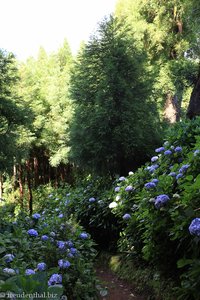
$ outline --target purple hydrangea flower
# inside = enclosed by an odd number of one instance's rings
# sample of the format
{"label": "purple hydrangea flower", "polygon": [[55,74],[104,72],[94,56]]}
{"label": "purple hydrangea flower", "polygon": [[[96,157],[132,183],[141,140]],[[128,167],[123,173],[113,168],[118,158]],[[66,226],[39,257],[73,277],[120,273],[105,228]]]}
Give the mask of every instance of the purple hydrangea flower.
{"label": "purple hydrangea flower", "polygon": [[189,227],[189,231],[191,235],[195,235],[199,237],[200,237],[200,218],[196,218],[194,219],[193,219]]}
{"label": "purple hydrangea flower", "polygon": [[179,173],[183,173],[186,172],[186,171],[189,167],[191,165],[187,164],[185,165],[184,165],[179,169]]}
{"label": "purple hydrangea flower", "polygon": [[16,273],[16,271],[14,269],[10,268],[5,268],[4,267],[3,272],[8,274],[11,275],[15,275]]}
{"label": "purple hydrangea flower", "polygon": [[84,233],[81,233],[79,237],[82,239],[87,239],[88,238],[88,234],[83,232]]}
{"label": "purple hydrangea flower", "polygon": [[159,169],[159,165],[157,164],[153,164],[155,165],[149,166],[145,169],[147,170],[151,173],[153,173],[158,167]]}
{"label": "purple hydrangea flower", "polygon": [[44,235],[41,236],[41,239],[43,242],[48,241],[49,237],[48,236],[44,234]]}
{"label": "purple hydrangea flower", "polygon": [[39,271],[44,271],[46,268],[47,267],[46,263],[42,262],[43,263],[38,263],[37,268]]}
{"label": "purple hydrangea flower", "polygon": [[176,178],[178,181],[178,179],[183,177],[183,175],[184,174],[181,173],[177,174]]}
{"label": "purple hydrangea flower", "polygon": [[38,236],[38,232],[34,229],[30,229],[29,228],[28,233],[30,236],[34,236],[34,237]]}
{"label": "purple hydrangea flower", "polygon": [[123,216],[124,221],[125,220],[129,220],[131,217],[131,215],[127,213]]}
{"label": "purple hydrangea flower", "polygon": [[114,191],[117,192],[121,191],[120,190],[120,187],[116,186],[118,187],[115,187]]}
{"label": "purple hydrangea flower", "polygon": [[156,151],[154,152],[159,153],[165,150],[165,148],[164,147],[160,147],[154,150]]}
{"label": "purple hydrangea flower", "polygon": [[162,195],[157,196],[154,203],[156,208],[158,208],[158,209],[165,205],[170,199],[168,195],[164,194],[160,194]]}
{"label": "purple hydrangea flower", "polygon": [[151,158],[151,162],[156,162],[158,160],[158,156],[154,156]]}
{"label": "purple hydrangea flower", "polygon": [[97,200],[93,197],[92,196],[89,200],[90,203],[95,202]]}
{"label": "purple hydrangea flower", "polygon": [[171,155],[172,153],[172,151],[170,150],[166,150],[164,153],[164,155]]}
{"label": "purple hydrangea flower", "polygon": [[67,244],[63,241],[57,241],[57,245],[60,250],[64,250],[65,248],[65,244]]}
{"label": "purple hydrangea flower", "polygon": [[69,261],[61,259],[58,261],[58,263],[59,267],[65,269],[69,267],[71,266],[69,265],[71,265]]}
{"label": "purple hydrangea flower", "polygon": [[54,274],[52,275],[51,276],[49,280],[48,279],[48,284],[49,286],[57,284],[61,284],[62,282],[62,275],[58,274]]}
{"label": "purple hydrangea flower", "polygon": [[197,148],[194,152],[194,156],[197,156],[200,152],[199,148],[198,150]]}
{"label": "purple hydrangea flower", "polygon": [[32,269],[26,269],[25,274],[26,275],[31,275],[35,274],[35,271]]}
{"label": "purple hydrangea flower", "polygon": [[178,146],[173,150],[176,152],[181,152],[182,151],[182,147]]}
{"label": "purple hydrangea flower", "polygon": [[174,177],[176,177],[176,173],[175,172],[171,172],[167,175]]}
{"label": "purple hydrangea flower", "polygon": [[122,176],[117,180],[122,181],[126,180],[127,179],[123,176]]}
{"label": "purple hydrangea flower", "polygon": [[151,183],[152,182],[156,184],[160,181],[157,179],[152,179]]}
{"label": "purple hydrangea flower", "polygon": [[12,262],[15,256],[12,254],[6,254],[3,258],[6,263]]}
{"label": "purple hydrangea flower", "polygon": [[63,218],[64,215],[61,213],[61,215],[60,213],[58,217],[60,218]]}
{"label": "purple hydrangea flower", "polygon": [[73,254],[77,254],[77,249],[73,247],[71,249],[70,247],[70,252]]}
{"label": "purple hydrangea flower", "polygon": [[38,213],[36,213],[32,215],[32,218],[36,220],[37,220],[42,216]]}
{"label": "purple hydrangea flower", "polygon": [[148,189],[155,188],[156,186],[157,185],[153,182],[149,182],[145,184],[145,187]]}
{"label": "purple hydrangea flower", "polygon": [[130,185],[126,187],[125,190],[125,191],[129,191],[128,192],[133,190],[133,187]]}
{"label": "purple hydrangea flower", "polygon": [[70,248],[72,248],[74,246],[73,242],[69,240],[69,241],[66,242],[66,245]]}

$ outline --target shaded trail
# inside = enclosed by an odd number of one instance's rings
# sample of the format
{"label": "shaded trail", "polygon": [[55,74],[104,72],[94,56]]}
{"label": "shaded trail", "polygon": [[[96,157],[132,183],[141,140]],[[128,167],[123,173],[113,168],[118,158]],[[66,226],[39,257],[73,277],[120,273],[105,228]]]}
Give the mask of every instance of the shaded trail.
{"label": "shaded trail", "polygon": [[147,300],[143,296],[137,295],[135,291],[134,292],[134,287],[129,284],[123,280],[118,278],[116,274],[115,274],[107,267],[103,266],[103,267],[99,266],[96,268],[96,272],[97,276],[101,283],[101,287],[105,288],[108,292],[106,296],[99,296],[99,300]]}

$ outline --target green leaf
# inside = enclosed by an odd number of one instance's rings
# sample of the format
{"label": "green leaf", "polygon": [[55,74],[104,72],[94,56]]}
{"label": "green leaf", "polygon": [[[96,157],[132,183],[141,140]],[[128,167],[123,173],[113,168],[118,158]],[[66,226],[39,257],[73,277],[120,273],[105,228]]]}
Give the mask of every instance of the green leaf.
{"label": "green leaf", "polygon": [[186,259],[184,258],[177,261],[177,266],[178,268],[182,268],[186,266],[191,264],[193,261],[192,259]]}

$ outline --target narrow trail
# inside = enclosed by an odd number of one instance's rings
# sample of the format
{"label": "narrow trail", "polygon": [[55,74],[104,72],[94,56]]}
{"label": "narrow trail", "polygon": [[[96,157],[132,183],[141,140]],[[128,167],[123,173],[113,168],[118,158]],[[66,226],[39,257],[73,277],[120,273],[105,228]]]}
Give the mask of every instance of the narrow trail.
{"label": "narrow trail", "polygon": [[146,300],[146,298],[136,294],[133,287],[129,284],[127,283],[123,280],[118,278],[116,274],[114,274],[108,267],[102,266],[104,267],[98,266],[96,269],[96,273],[101,283],[101,286],[107,290],[108,292],[106,296],[99,296],[99,300]]}

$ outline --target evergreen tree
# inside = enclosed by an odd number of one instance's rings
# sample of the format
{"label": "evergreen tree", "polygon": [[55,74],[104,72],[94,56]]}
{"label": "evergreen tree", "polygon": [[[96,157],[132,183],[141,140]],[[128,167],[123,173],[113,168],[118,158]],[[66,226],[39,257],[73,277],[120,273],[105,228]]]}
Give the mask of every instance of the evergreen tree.
{"label": "evergreen tree", "polygon": [[129,28],[125,28],[115,19],[111,16],[110,19],[104,21],[100,24],[96,34],[90,40],[80,53],[71,78],[71,96],[75,103],[75,112],[72,124],[71,137],[71,156],[74,161],[82,167],[99,172],[123,173],[128,171],[129,168],[136,167],[145,160],[149,152],[155,144],[158,137],[155,125],[157,121],[156,106],[149,100],[149,93],[152,86],[148,66],[144,52],[137,48],[130,36]]}

